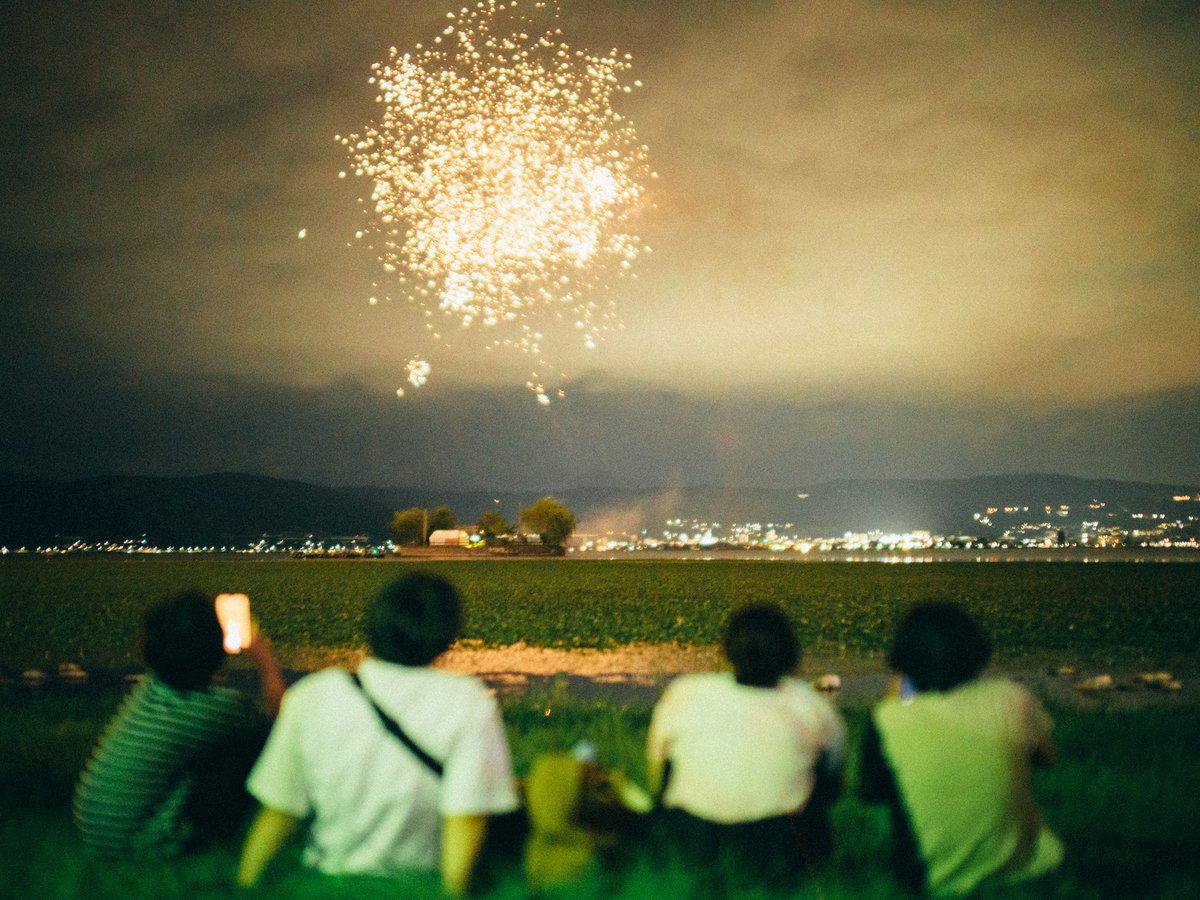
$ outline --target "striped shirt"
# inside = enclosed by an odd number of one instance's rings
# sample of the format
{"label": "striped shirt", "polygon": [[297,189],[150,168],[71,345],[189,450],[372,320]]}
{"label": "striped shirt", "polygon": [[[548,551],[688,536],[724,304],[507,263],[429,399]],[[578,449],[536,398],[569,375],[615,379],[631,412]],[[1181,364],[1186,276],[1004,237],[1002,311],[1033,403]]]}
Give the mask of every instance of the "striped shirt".
{"label": "striped shirt", "polygon": [[178,691],[149,673],[131,692],[105,730],[82,773],[74,796],[73,815],[85,844],[94,849],[117,855],[143,854],[166,855],[177,851],[190,835],[190,828],[182,813],[195,782],[197,767],[207,756],[257,722],[257,712],[242,694],[227,688],[211,687],[202,691]]}

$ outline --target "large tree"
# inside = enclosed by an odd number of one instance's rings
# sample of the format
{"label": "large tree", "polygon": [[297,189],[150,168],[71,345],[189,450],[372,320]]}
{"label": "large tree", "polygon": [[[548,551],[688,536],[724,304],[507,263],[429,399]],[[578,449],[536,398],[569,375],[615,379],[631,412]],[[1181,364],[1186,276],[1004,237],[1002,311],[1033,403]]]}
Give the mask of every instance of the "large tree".
{"label": "large tree", "polygon": [[502,535],[510,534],[514,527],[507,521],[502,514],[494,510],[489,509],[479,515],[477,525],[484,536],[485,540],[490,544]]}
{"label": "large tree", "polygon": [[424,508],[414,507],[403,510],[398,510],[394,512],[390,526],[393,541],[397,544],[417,544],[424,543],[427,535],[426,529],[428,518],[428,513]]}
{"label": "large tree", "polygon": [[432,509],[417,507],[396,511],[391,522],[391,531],[394,542],[398,544],[422,544],[428,541],[430,534],[436,530],[455,528],[457,521],[455,514],[449,507],[443,505]]}
{"label": "large tree", "polygon": [[551,496],[546,496],[531,506],[522,510],[520,514],[520,522],[527,529],[540,535],[542,543],[548,547],[562,548],[575,529],[577,522],[575,515],[569,508]]}
{"label": "large tree", "polygon": [[457,521],[455,514],[449,507],[443,505],[435,508],[429,511],[428,516],[426,539],[433,531],[451,529],[455,528]]}

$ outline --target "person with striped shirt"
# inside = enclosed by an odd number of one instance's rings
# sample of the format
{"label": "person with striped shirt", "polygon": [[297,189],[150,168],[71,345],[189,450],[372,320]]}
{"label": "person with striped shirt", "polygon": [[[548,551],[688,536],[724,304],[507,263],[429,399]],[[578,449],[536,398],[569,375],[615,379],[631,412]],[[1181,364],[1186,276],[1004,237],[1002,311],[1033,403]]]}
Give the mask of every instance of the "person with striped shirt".
{"label": "person with striped shirt", "polygon": [[219,838],[221,832],[241,828],[236,815],[249,812],[249,800],[240,784],[258,752],[282,698],[284,683],[267,641],[259,635],[246,649],[258,665],[262,687],[261,709],[240,692],[213,683],[226,655],[212,597],[197,591],[185,591],[169,597],[147,610],[142,633],[142,652],[149,671],[126,698],[103,733],[81,775],[74,797],[73,817],[87,848],[113,856],[170,856],[192,843]]}

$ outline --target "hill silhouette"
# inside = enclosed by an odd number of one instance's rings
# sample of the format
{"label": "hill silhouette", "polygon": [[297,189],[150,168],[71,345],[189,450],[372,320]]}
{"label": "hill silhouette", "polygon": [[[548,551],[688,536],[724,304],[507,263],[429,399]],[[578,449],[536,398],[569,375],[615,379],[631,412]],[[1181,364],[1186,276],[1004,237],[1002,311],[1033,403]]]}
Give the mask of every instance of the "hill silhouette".
{"label": "hill silhouette", "polygon": [[1081,478],[1050,474],[1008,475],[939,480],[839,480],[779,489],[684,485],[650,492],[596,487],[524,492],[453,491],[371,486],[331,487],[244,474],[221,473],[179,478],[112,476],[63,481],[19,475],[0,476],[0,547],[62,544],[76,538],[87,540],[145,540],[154,546],[241,545],[266,535],[365,536],[383,540],[393,510],[413,506],[448,505],[462,522],[473,522],[483,511],[495,509],[513,521],[519,509],[549,492],[575,509],[582,532],[610,530],[660,532],[668,519],[729,524],[737,522],[787,524],[803,534],[826,536],[848,532],[926,530],[943,534],[986,534],[976,515],[990,508],[1012,507],[1031,520],[1045,514],[1054,525],[1074,531],[1086,520],[1128,527],[1133,515],[1200,516],[1200,502],[1188,501],[1185,509],[1173,496],[1197,494],[1197,487]]}

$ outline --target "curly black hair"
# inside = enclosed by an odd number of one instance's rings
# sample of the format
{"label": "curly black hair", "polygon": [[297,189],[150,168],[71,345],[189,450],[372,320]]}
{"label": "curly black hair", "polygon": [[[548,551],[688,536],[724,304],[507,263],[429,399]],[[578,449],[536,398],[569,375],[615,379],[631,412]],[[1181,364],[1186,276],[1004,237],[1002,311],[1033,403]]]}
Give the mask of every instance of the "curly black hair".
{"label": "curly black hair", "polygon": [[222,631],[215,609],[214,598],[198,590],[184,590],[169,596],[149,608],[144,617],[142,635],[142,653],[148,667],[165,683],[179,690],[205,690],[225,659]]}
{"label": "curly black hair", "polygon": [[798,665],[801,653],[792,623],[782,609],[772,604],[756,604],[743,607],[735,611],[726,622],[722,643],[724,654],[733,666],[737,683],[751,686],[771,687]]}
{"label": "curly black hair", "polygon": [[975,619],[963,608],[954,603],[934,602],[915,606],[903,617],[896,630],[888,660],[890,667],[908,677],[918,691],[948,691],[977,677],[988,663],[992,650],[989,639]]}
{"label": "curly black hair", "polygon": [[458,635],[462,622],[461,604],[457,591],[449,582],[438,576],[421,573],[414,573],[384,586],[368,611],[366,624],[369,643],[375,656],[386,661],[412,666],[427,665],[450,646]]}

